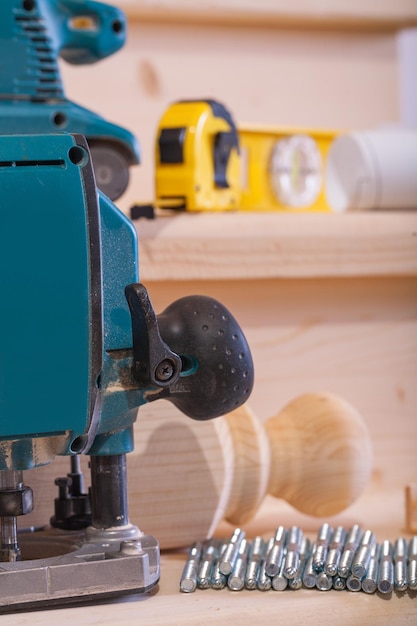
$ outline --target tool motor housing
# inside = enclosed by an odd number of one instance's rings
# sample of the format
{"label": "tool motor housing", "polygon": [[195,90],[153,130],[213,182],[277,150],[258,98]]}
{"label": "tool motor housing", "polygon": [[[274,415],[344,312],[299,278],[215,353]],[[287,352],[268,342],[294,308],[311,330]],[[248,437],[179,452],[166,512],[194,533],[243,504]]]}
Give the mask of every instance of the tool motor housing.
{"label": "tool motor housing", "polygon": [[[169,400],[191,419],[204,420],[219,416],[246,402],[253,388],[253,364],[247,341],[233,316],[222,304],[207,296],[189,296],[173,302],[157,318],[145,286],[138,282],[137,235],[132,223],[96,186],[88,144],[82,135],[61,134],[0,136],[0,224],[0,281],[2,292],[0,303],[0,558],[0,613],[14,607],[31,607],[72,602],[88,598],[149,591],[159,580],[159,542],[129,522],[126,454],[134,449],[133,428],[140,405],[160,399]],[[55,481],[59,491],[48,546],[62,544],[60,532],[80,532],[66,544],[68,553],[42,558],[21,556],[27,551],[18,535],[17,518],[30,514],[34,507],[33,491],[24,484],[22,471],[52,462],[56,455],[71,456],[71,472]],[[81,452],[90,456],[91,489],[85,494],[81,474],[74,460]],[[44,541],[36,532],[29,544]]]}
{"label": "tool motor housing", "polygon": [[[138,280],[136,232],[131,223],[107,197],[97,193],[87,144],[82,136],[57,135],[0,136],[1,234],[0,256],[2,295],[0,322],[2,333],[2,357],[0,361],[0,469],[24,469],[48,462],[57,454],[74,454],[88,449],[106,421],[107,405],[99,394],[100,380],[109,353],[129,348],[132,342],[130,316],[123,287]],[[129,417],[125,417],[125,426],[114,424],[107,434],[128,427],[134,416]]]}

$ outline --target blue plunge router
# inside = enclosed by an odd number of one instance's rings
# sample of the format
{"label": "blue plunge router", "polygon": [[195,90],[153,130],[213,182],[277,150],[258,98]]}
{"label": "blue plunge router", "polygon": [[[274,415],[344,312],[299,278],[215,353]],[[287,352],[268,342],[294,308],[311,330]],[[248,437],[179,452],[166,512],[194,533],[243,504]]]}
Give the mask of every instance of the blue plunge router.
{"label": "blue plunge router", "polygon": [[[125,455],[133,449],[133,425],[141,405],[164,397],[191,418],[205,420],[227,413],[246,401],[253,387],[253,364],[248,344],[236,320],[222,304],[204,295],[179,298],[157,317],[138,275],[136,232],[131,223],[96,186],[88,143],[82,135],[62,134],[0,135],[0,334],[0,611],[70,602],[118,594],[144,592],[155,586],[159,579],[159,547],[156,539],[143,533],[128,521]],[[61,496],[52,522],[62,541],[68,541],[68,551],[58,555],[27,558],[21,547],[15,519],[33,510],[32,490],[23,481],[24,470],[52,462],[57,454],[71,457],[72,483],[59,483]],[[77,463],[80,454],[90,455],[91,493],[85,495]]]}

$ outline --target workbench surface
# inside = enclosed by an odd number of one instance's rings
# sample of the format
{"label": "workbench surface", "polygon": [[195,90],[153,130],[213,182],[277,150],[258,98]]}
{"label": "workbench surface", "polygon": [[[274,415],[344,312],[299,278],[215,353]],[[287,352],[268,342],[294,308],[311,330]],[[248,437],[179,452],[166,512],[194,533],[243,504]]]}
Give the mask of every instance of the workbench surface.
{"label": "workbench surface", "polygon": [[[255,361],[256,381],[250,404],[263,422],[280,410],[289,399],[307,391],[327,389],[341,395],[359,409],[369,429],[374,452],[372,478],[363,495],[346,511],[326,521],[297,513],[287,502],[267,496],[253,519],[243,527],[249,539],[259,534],[268,539],[279,525],[299,525],[312,539],[323,521],[349,528],[354,522],[375,532],[378,543],[405,535],[404,487],[417,476],[417,391],[415,382],[417,378],[417,214],[333,215],[197,216],[182,215],[172,219],[136,223],[141,239],[141,279],[146,283],[157,312],[182,294],[202,292],[213,295],[230,307],[246,332]],[[187,555],[185,550],[162,552],[160,585],[154,593],[83,606],[0,616],[0,626],[97,625],[103,626],[236,624],[252,626],[261,619],[263,626],[279,623],[328,626],[397,625],[417,625],[417,592],[387,596],[333,590],[261,591],[198,590],[190,595],[179,592],[180,577]],[[130,501],[131,520],[150,535],[143,498],[137,497]],[[227,539],[235,528],[223,521],[214,534]],[[140,411],[136,427],[136,455],[140,455]],[[180,456],[177,465],[186,462]],[[129,481],[136,482],[131,472]]]}
{"label": "workbench surface", "polygon": [[[45,626],[56,624],[63,626],[83,625],[118,626],[143,625],[208,626],[228,623],[243,626],[252,626],[261,619],[263,626],[276,624],[283,621],[288,624],[304,625],[339,626],[397,626],[417,624],[417,592],[384,596],[333,590],[326,592],[304,589],[297,591],[262,591],[197,590],[193,593],[186,594],[179,591],[179,581],[186,558],[186,551],[171,551],[162,553],[160,585],[157,590],[143,596],[129,596],[122,599],[68,608],[0,616],[0,626]],[[378,542],[386,538],[393,540],[404,532],[404,509],[403,494],[399,489],[382,494],[374,483],[353,506],[343,513],[332,519],[332,523],[348,526],[357,522],[364,528],[370,528],[376,533]],[[278,524],[289,525],[297,523],[313,538],[321,521],[298,514],[284,502],[267,498],[256,516],[245,528],[248,538],[261,534],[266,538],[270,537]],[[233,528],[225,523],[218,528],[216,535],[220,537],[228,537]]]}

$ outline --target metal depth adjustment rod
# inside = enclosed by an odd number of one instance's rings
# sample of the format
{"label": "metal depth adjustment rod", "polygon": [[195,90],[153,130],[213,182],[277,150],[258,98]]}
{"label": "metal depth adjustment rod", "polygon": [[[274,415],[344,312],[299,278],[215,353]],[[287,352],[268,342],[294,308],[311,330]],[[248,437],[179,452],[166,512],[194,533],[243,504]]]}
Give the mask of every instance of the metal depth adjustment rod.
{"label": "metal depth adjustment rod", "polygon": [[[88,146],[82,135],[52,135],[0,136],[1,235],[0,248],[1,283],[0,324],[2,331],[0,374],[0,612],[148,591],[156,586],[160,575],[158,542],[130,522],[128,512],[126,456],[134,447],[133,428],[139,406],[161,398],[169,400],[193,419],[209,419],[229,411],[247,400],[253,385],[253,364],[248,344],[236,320],[222,304],[205,296],[191,296],[175,301],[157,318],[144,285],[138,282],[136,231],[130,221],[96,188]],[[17,533],[16,517],[30,513],[37,496],[23,483],[23,470],[52,462],[56,455],[69,455],[72,469],[66,479],[56,479],[59,490],[52,526],[47,531]],[[85,494],[77,457],[81,454],[90,455],[91,495]]]}

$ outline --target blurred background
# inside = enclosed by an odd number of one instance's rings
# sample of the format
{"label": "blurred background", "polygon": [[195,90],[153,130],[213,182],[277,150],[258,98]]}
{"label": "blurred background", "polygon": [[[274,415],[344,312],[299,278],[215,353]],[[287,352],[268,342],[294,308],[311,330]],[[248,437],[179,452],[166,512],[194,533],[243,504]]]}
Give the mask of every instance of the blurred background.
{"label": "blurred background", "polygon": [[133,131],[141,143],[142,165],[131,169],[131,184],[117,205],[127,212],[132,203],[153,201],[154,145],[159,120],[170,103],[179,99],[196,98],[213,98],[222,102],[234,116],[236,123],[264,123],[282,126],[350,130],[360,130],[401,124],[406,116],[405,91],[411,89],[410,81],[404,77],[405,65],[410,63],[401,44],[404,32],[409,33],[417,26],[417,2],[413,0],[322,0],[300,0],[289,2],[278,0],[231,0],[220,2],[205,0],[113,0],[113,4],[126,11],[129,26],[127,46],[110,58],[92,66],[70,66],[62,62],[63,79],[68,98]]}
{"label": "blurred background", "polygon": [[[399,487],[396,497],[401,500],[403,486],[416,476],[416,323],[415,232],[413,214],[396,213],[358,216],[342,225],[324,215],[289,221],[283,213],[278,220],[235,223],[234,214],[218,216],[201,228],[201,222],[181,220],[139,221],[141,278],[149,288],[157,313],[178,297],[192,293],[207,293],[228,305],[244,328],[255,359],[256,385],[249,404],[263,421],[291,399],[306,391],[327,390],[340,394],[360,410],[370,428],[375,454],[374,484]],[[154,152],[159,121],[170,104],[181,99],[215,98],[232,112],[237,125],[254,124],[351,131],[412,125],[417,106],[408,108],[417,72],[406,78],[404,71],[410,59],[403,42],[417,31],[417,0],[169,0],[111,0],[128,14],[128,43],[118,53],[92,66],[71,66],[61,62],[67,97],[135,133],[141,144],[142,164],[131,169],[131,184],[116,204],[128,214],[132,204],[154,201]],[[411,68],[416,67],[416,56],[411,57]]]}

